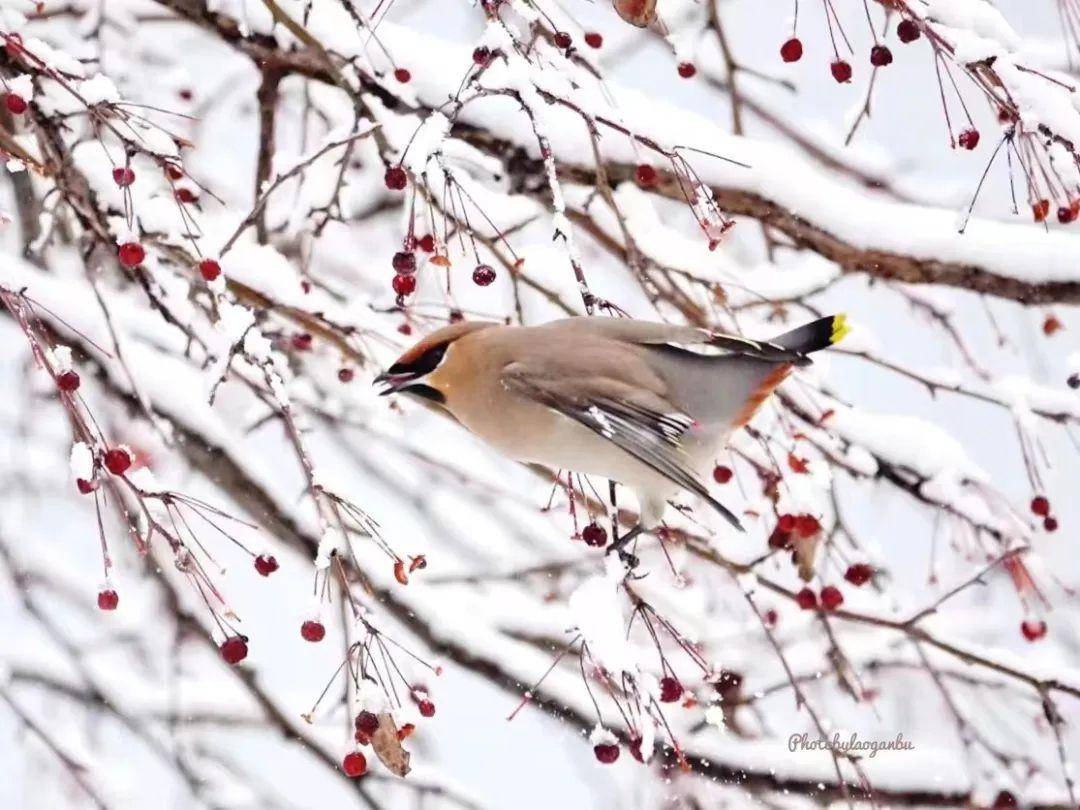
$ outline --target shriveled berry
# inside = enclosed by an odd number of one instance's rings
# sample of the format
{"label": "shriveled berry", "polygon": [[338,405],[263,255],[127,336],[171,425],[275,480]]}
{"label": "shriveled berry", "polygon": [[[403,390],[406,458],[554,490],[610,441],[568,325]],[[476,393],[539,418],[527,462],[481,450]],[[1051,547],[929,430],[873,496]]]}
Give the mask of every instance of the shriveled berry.
{"label": "shriveled berry", "polygon": [[243,636],[231,636],[223,641],[219,648],[220,653],[223,659],[230,665],[235,665],[247,657],[248,650],[246,640]]}
{"label": "shriveled berry", "polygon": [[765,611],[763,615],[763,621],[765,626],[771,629],[778,623],[779,615],[777,609],[771,608]]}
{"label": "shriveled berry", "polygon": [[118,593],[112,589],[102,589],[97,595],[97,605],[100,610],[105,611],[112,611],[117,609],[118,603]]}
{"label": "shriveled berry", "polygon": [[197,201],[198,197],[195,191],[186,187],[176,189],[175,196],[178,201],[183,204],[192,204]]}
{"label": "shriveled berry", "polygon": [[220,276],[221,272],[220,264],[214,259],[208,258],[202,260],[198,266],[199,271],[203,279],[208,282],[213,281]]}
{"label": "shriveled berry", "polygon": [[384,182],[387,188],[393,190],[402,190],[407,186],[408,180],[407,172],[400,166],[391,166],[386,169],[384,176]]}
{"label": "shriveled berry", "polygon": [[370,711],[365,710],[358,713],[355,719],[355,728],[359,731],[361,731],[369,736],[373,735],[379,727],[379,720],[377,715]]}
{"label": "shriveled berry", "polygon": [[130,468],[132,461],[131,457],[125,449],[121,448],[113,448],[106,451],[103,460],[105,467],[112,473],[116,475],[121,475]]}
{"label": "shriveled berry", "polygon": [[807,587],[805,587],[796,594],[796,602],[801,609],[806,610],[812,610],[817,608],[817,597],[813,590]]}
{"label": "shriveled berry", "polygon": [[355,372],[352,368],[344,367],[338,370],[337,375],[339,382],[346,384],[350,382],[354,379]]}
{"label": "shriveled berry", "polygon": [[323,624],[316,620],[307,620],[302,623],[301,630],[301,634],[302,638],[309,642],[315,643],[321,641],[325,636],[325,628]]}
{"label": "shriveled berry", "polygon": [[818,534],[821,530],[820,522],[812,515],[805,514],[797,516],[795,528],[801,538],[808,539]]}
{"label": "shriveled berry", "polygon": [[717,483],[722,485],[728,483],[733,476],[733,472],[730,467],[723,465],[717,465],[713,471],[713,478]]}
{"label": "shriveled berry", "polygon": [[129,268],[133,268],[139,266],[145,260],[146,254],[145,250],[142,245],[136,242],[127,242],[120,245],[118,249],[118,258],[121,264]]}
{"label": "shriveled berry", "polygon": [[584,40],[587,45],[592,48],[597,49],[601,48],[603,44],[603,38],[601,34],[597,32],[587,32],[584,37]]}
{"label": "shriveled berry", "polygon": [[1043,522],[1043,527],[1046,532],[1053,533],[1058,529],[1059,525],[1058,520],[1052,516],[1047,516]]}
{"label": "shriveled berry", "polygon": [[843,604],[844,599],[840,590],[834,586],[830,585],[823,588],[821,592],[821,602],[823,609],[831,611],[836,609]]}
{"label": "shriveled berry", "polygon": [[782,531],[779,526],[776,526],[768,538],[768,543],[769,547],[778,550],[792,548],[792,538],[790,533]]}
{"label": "shriveled berry", "polygon": [[689,79],[696,75],[697,70],[695,65],[691,62],[681,62],[677,67],[677,71],[679,76],[685,79]]}
{"label": "shriveled berry", "polygon": [[904,19],[897,25],[897,34],[898,38],[901,42],[906,44],[918,40],[922,34],[919,26],[914,20],[908,19]]}
{"label": "shriveled berry", "polygon": [[409,274],[398,274],[393,277],[392,286],[395,293],[400,296],[407,296],[414,292],[416,288],[416,279],[415,275]]}
{"label": "shriveled berry", "polygon": [[657,180],[657,173],[656,169],[649,165],[645,164],[639,164],[635,170],[635,179],[640,185],[647,188],[653,186]]}
{"label": "shriveled berry", "polygon": [[1045,496],[1039,495],[1031,499],[1030,508],[1033,514],[1042,517],[1048,516],[1050,512],[1050,504],[1048,500]]}
{"label": "shriveled berry", "polygon": [[980,134],[976,128],[969,128],[962,131],[958,137],[958,144],[963,148],[969,151],[974,150],[978,145],[980,138]]}
{"label": "shriveled berry", "polygon": [[278,570],[279,565],[275,557],[271,555],[261,554],[254,559],[254,566],[256,570],[261,576],[266,577]]}
{"label": "shriveled berry", "polygon": [[633,758],[640,763],[644,763],[644,758],[642,750],[643,740],[639,737],[634,737],[629,740],[628,748]]}
{"label": "shriveled berry", "polygon": [[1036,222],[1041,222],[1045,221],[1049,214],[1050,202],[1048,199],[1042,199],[1032,204],[1033,217]]}
{"label": "shriveled berry", "polygon": [[347,754],[342,761],[342,769],[346,776],[353,778],[357,778],[363,775],[367,770],[367,762],[365,757],[361,752],[355,751]]}
{"label": "shriveled berry", "polygon": [[57,377],[57,386],[62,391],[70,393],[76,391],[80,385],[80,379],[78,374],[74,370],[69,370],[61,373]]}
{"label": "shriveled berry", "polygon": [[396,273],[401,274],[410,274],[416,271],[417,265],[415,256],[412,252],[402,251],[395,253],[392,259],[392,266]]}
{"label": "shriveled berry", "polygon": [[1069,224],[1077,218],[1077,214],[1071,206],[1062,206],[1057,209],[1057,218],[1060,224]]}
{"label": "shriveled berry", "polygon": [[484,67],[490,63],[492,58],[492,53],[489,47],[483,46],[477,46],[472,53],[472,60],[477,66]]}
{"label": "shriveled berry", "polygon": [[854,563],[849,566],[845,573],[844,579],[856,586],[861,586],[867,582],[873,577],[874,571],[873,567],[864,563]]}
{"label": "shriveled berry", "polygon": [[554,44],[560,49],[565,50],[570,48],[572,44],[572,37],[568,32],[562,31],[557,31],[554,36]]}
{"label": "shriveled berry", "polygon": [[1066,381],[1067,385],[1073,390],[1080,389],[1080,374],[1074,373],[1069,376]]}
{"label": "shriveled berry", "polygon": [[96,484],[92,481],[86,479],[78,478],[76,482],[77,489],[80,494],[90,494],[96,490]]}
{"label": "shriveled berry", "polygon": [[1011,810],[1019,806],[1018,802],[1014,794],[1006,790],[1002,790],[996,795],[994,800],[990,807],[990,810]]}
{"label": "shriveled berry", "polygon": [[803,55],[803,45],[800,39],[796,37],[792,37],[783,43],[780,49],[780,53],[783,61],[787,63],[791,63],[799,61]]}
{"label": "shriveled berry", "polygon": [[291,336],[290,341],[292,348],[297,351],[309,351],[313,345],[313,336],[309,333],[305,332],[295,334]]}
{"label": "shriveled berry", "polygon": [[5,105],[8,111],[15,115],[20,115],[26,111],[28,107],[26,100],[16,93],[8,93],[5,97]]}
{"label": "shriveled berry", "polygon": [[432,701],[424,699],[418,703],[418,710],[421,715],[426,718],[434,717],[436,710],[435,704]]}
{"label": "shriveled berry", "polygon": [[495,281],[496,275],[495,271],[490,265],[484,264],[480,264],[474,270],[472,274],[472,279],[476,285],[486,287]]}
{"label": "shriveled berry", "polygon": [[129,166],[113,168],[112,176],[116,185],[122,188],[130,186],[135,181],[135,173]]}
{"label": "shriveled berry", "polygon": [[842,59],[834,61],[830,65],[830,71],[835,81],[839,83],[846,83],[850,81],[852,77],[852,69],[849,63]]}
{"label": "shriveled berry", "polygon": [[178,166],[168,162],[165,166],[165,173],[170,180],[177,181],[184,177],[184,171]]}
{"label": "shriveled berry", "polygon": [[893,60],[893,56],[890,49],[886,46],[882,45],[876,45],[872,47],[870,54],[870,61],[873,66],[878,67],[883,67],[891,64]]}
{"label": "shriveled berry", "polygon": [[1033,642],[1043,638],[1047,633],[1047,625],[1045,621],[1025,620],[1021,624],[1021,631],[1025,639],[1030,642]]}
{"label": "shriveled berry", "polygon": [[426,234],[417,241],[418,248],[427,253],[434,253],[436,245],[434,236],[431,234]]}
{"label": "shriveled berry", "polygon": [[660,682],[660,702],[670,703],[678,701],[682,696],[684,690],[681,684],[676,678],[669,676],[664,676]]}
{"label": "shriveled berry", "polygon": [[607,533],[605,529],[596,522],[591,522],[582,528],[581,534],[582,538],[586,544],[591,547],[603,547],[607,542]]}
{"label": "shriveled berry", "polygon": [[411,75],[410,71],[404,68],[398,68],[394,70],[394,76],[397,81],[401,83],[408,83],[411,79]]}
{"label": "shriveled berry", "polygon": [[612,764],[619,758],[620,750],[618,744],[598,744],[593,747],[595,758],[603,764]]}

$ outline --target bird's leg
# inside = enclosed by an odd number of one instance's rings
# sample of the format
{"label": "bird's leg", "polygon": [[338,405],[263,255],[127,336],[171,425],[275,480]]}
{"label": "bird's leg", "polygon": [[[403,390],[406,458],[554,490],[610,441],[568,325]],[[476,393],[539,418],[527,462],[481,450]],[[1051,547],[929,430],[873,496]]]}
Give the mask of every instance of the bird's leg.
{"label": "bird's leg", "polygon": [[616,552],[619,556],[621,561],[631,570],[638,565],[638,558],[625,550],[626,545],[644,531],[640,523],[620,537],[618,531],[619,524],[618,519],[618,511],[616,493],[616,482],[609,480],[609,493],[612,506],[612,542],[606,553]]}

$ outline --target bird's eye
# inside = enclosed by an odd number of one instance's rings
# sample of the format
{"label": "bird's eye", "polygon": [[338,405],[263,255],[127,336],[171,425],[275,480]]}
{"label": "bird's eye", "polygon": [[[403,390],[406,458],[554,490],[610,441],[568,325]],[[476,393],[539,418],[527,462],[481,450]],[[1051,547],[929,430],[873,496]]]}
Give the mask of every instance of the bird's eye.
{"label": "bird's eye", "polygon": [[429,349],[414,361],[407,363],[396,363],[387,371],[392,374],[411,374],[417,377],[423,376],[435,370],[442,360],[449,343],[443,343]]}

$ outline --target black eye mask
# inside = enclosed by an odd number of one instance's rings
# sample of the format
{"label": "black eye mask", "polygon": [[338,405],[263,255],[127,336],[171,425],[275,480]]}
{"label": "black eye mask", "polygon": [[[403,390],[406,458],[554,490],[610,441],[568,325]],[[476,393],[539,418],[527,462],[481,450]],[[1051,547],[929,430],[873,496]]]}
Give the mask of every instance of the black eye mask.
{"label": "black eye mask", "polygon": [[443,343],[429,349],[412,363],[396,363],[387,370],[390,375],[410,374],[416,377],[421,377],[435,370],[441,362],[449,343]]}

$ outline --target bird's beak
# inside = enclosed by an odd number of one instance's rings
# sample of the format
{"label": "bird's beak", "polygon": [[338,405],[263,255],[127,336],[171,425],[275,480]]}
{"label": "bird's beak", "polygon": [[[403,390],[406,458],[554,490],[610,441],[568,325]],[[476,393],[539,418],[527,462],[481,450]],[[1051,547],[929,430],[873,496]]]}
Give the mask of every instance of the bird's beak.
{"label": "bird's beak", "polygon": [[373,381],[373,385],[385,384],[386,388],[379,392],[379,396],[385,396],[398,391],[408,383],[415,379],[415,375],[410,372],[400,373],[396,373],[384,372],[376,377]]}

